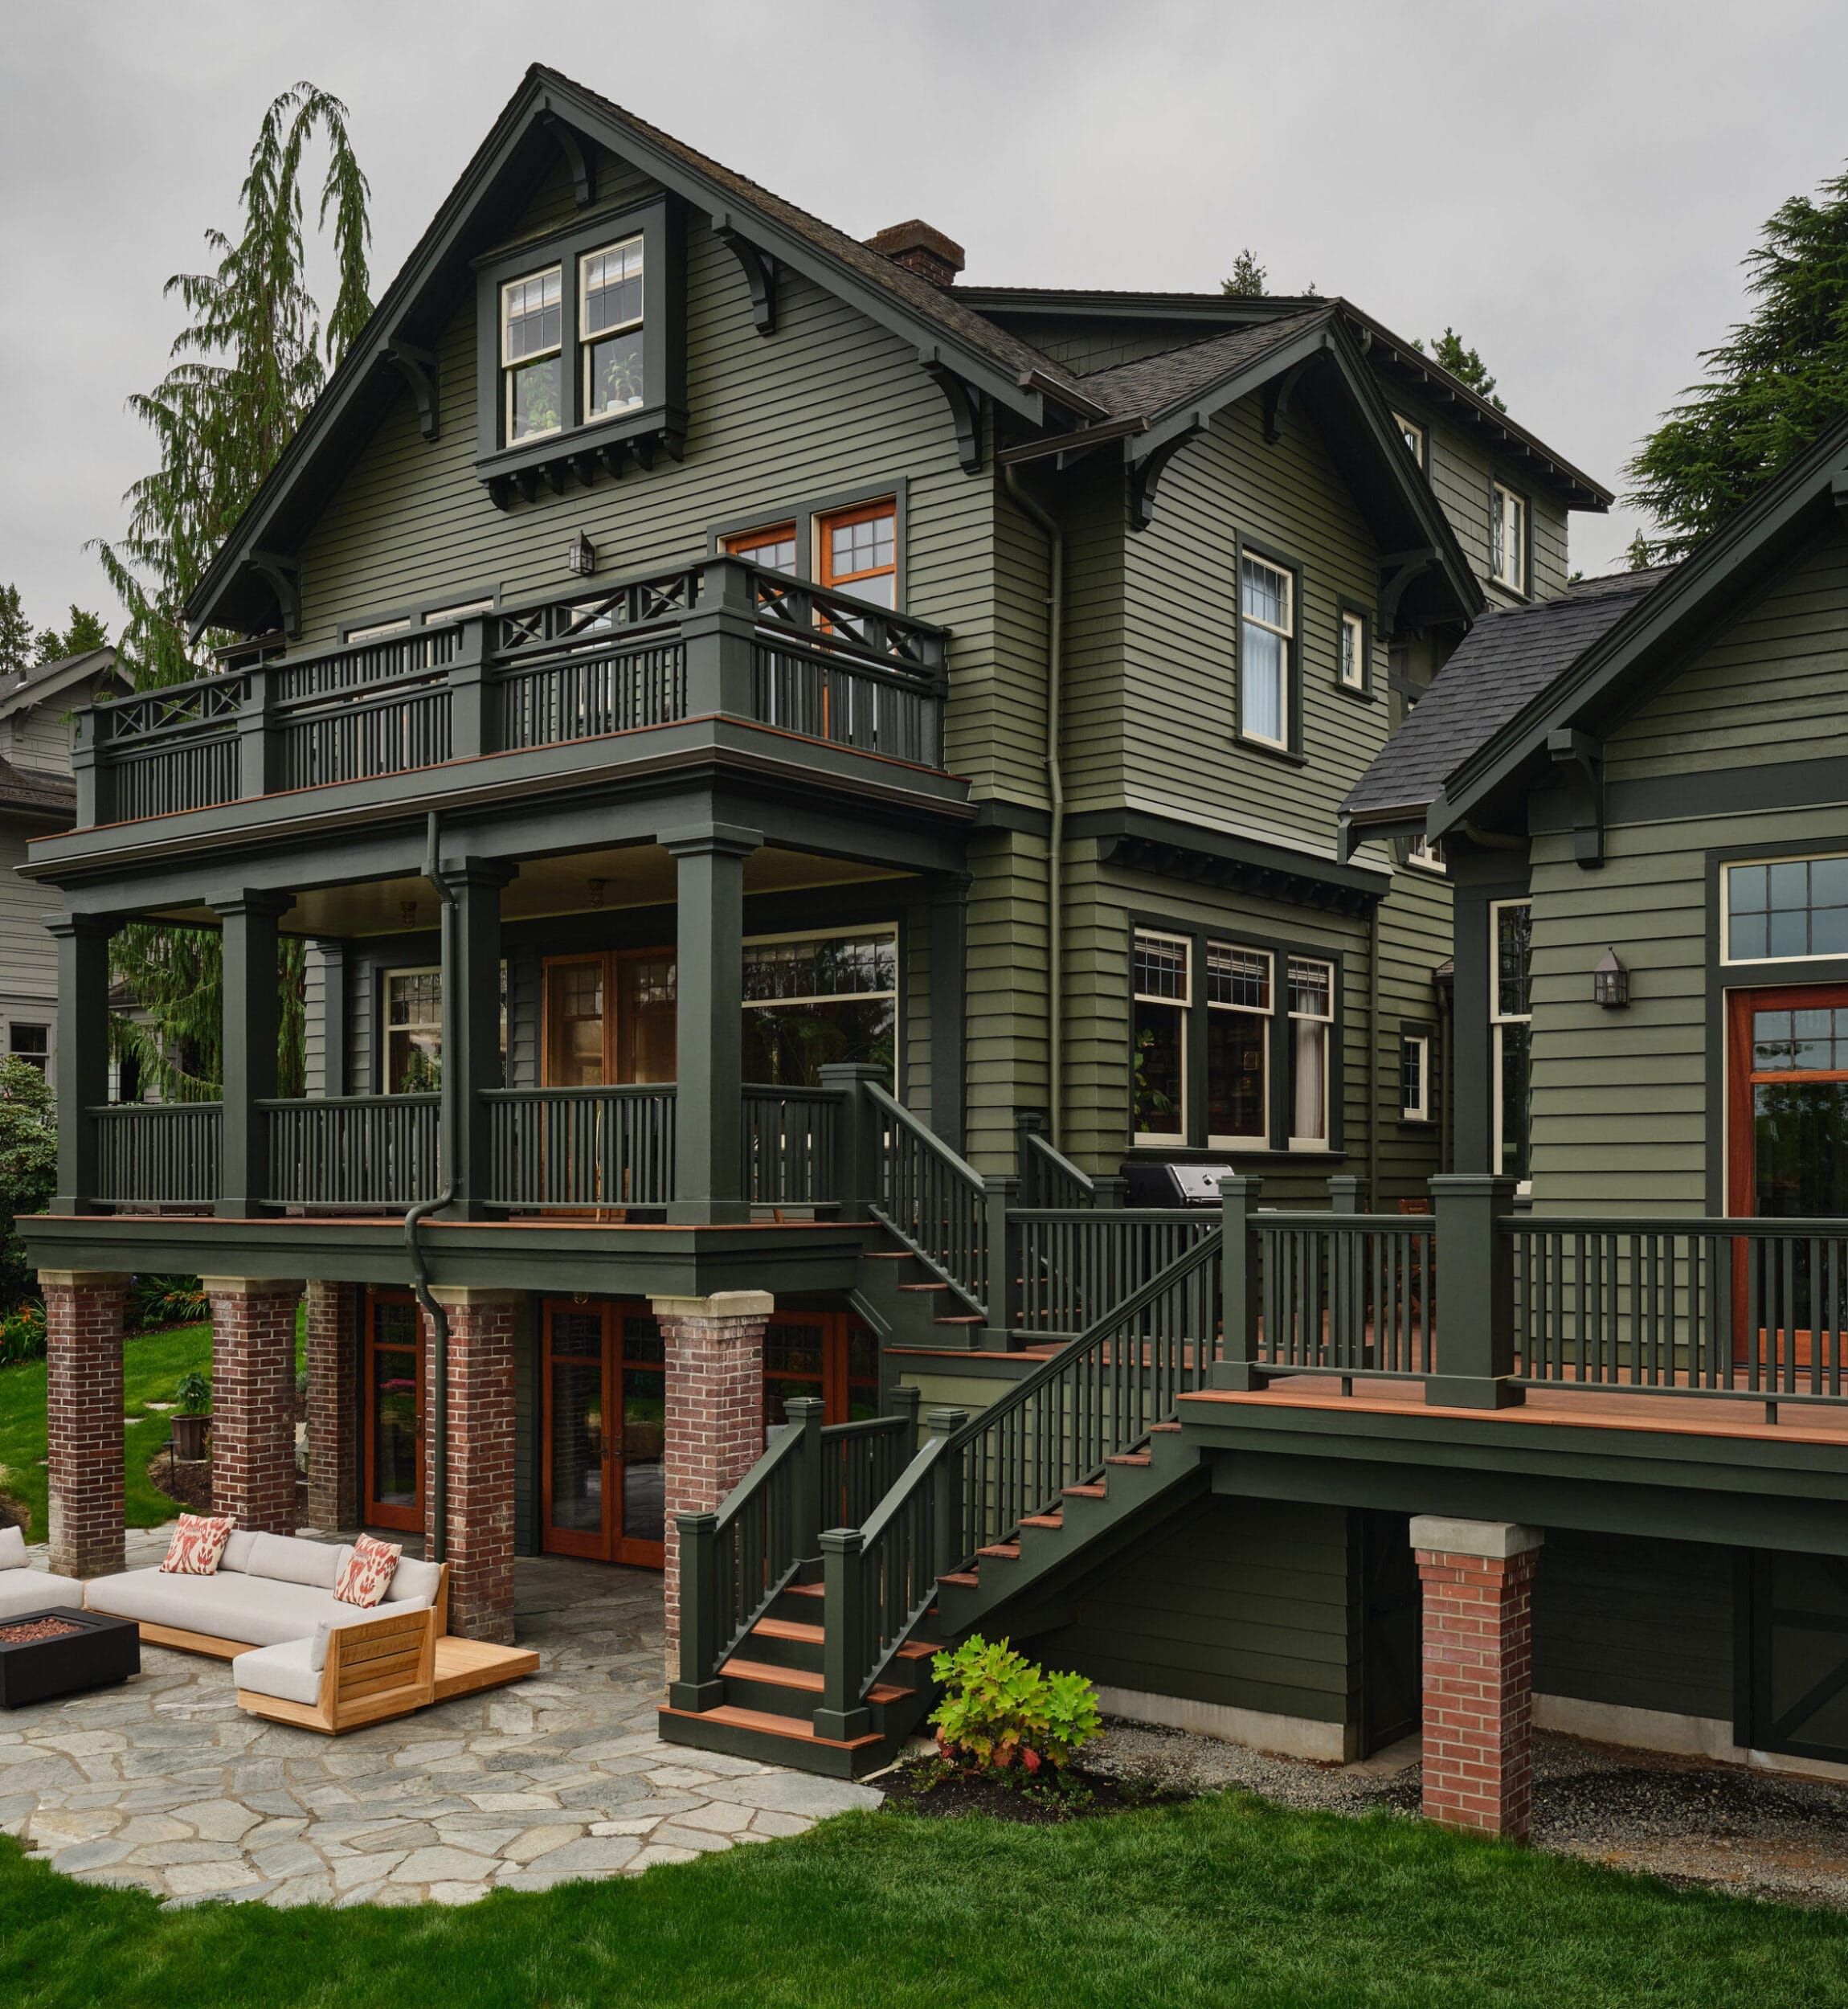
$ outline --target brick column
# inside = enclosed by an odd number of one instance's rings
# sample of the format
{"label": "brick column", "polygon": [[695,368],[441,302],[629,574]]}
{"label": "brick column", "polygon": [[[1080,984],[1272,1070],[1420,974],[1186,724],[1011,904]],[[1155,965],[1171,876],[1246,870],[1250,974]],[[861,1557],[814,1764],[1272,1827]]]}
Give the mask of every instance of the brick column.
{"label": "brick column", "polygon": [[313,1279],[306,1287],[307,1425],[309,1468],[307,1516],[309,1525],[325,1531],[354,1528],[358,1524],[357,1389],[358,1286]]}
{"label": "brick column", "polygon": [[301,1280],[208,1276],[201,1279],[210,1303],[213,1329],[212,1495],[214,1512],[234,1516],[239,1528],[292,1535],[296,1527],[294,1418],[296,1311],[304,1287]]}
{"label": "brick column", "polygon": [[651,1301],[663,1335],[666,1375],[664,1464],[666,1643],[670,1678],[677,1668],[679,1567],[677,1514],[716,1508],[762,1455],[764,1444],[763,1384],[763,1336],[775,1298],[764,1291],[730,1291],[704,1298],[659,1297]]}
{"label": "brick column", "polygon": [[120,1273],[41,1270],[39,1276],[47,1319],[48,1466],[51,1568],[58,1573],[82,1578],[117,1573],[125,1568],[124,1524],[125,1468],[122,1346],[126,1275]]}
{"label": "brick column", "polygon": [[1423,1590],[1423,1727],[1422,1812],[1433,1821],[1524,1842],[1531,1826],[1531,1583],[1543,1533],[1518,1524],[1414,1516],[1409,1526]]}
{"label": "brick column", "polygon": [[[431,1293],[446,1311],[449,1327],[447,1502],[449,1632],[503,1645],[513,1640],[515,1480],[515,1344],[522,1293],[490,1288],[443,1287]],[[424,1477],[426,1556],[434,1555],[435,1527],[434,1434],[436,1399],[432,1359],[425,1389],[426,1459]],[[427,1360],[434,1352],[428,1321],[424,1320]]]}

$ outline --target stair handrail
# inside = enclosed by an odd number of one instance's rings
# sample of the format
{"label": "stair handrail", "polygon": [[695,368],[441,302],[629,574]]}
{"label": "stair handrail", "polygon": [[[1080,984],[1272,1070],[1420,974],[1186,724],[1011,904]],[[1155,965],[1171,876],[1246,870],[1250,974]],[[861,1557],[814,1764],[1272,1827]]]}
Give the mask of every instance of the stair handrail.
{"label": "stair handrail", "polygon": [[1023,1119],[1017,1124],[1023,1205],[1029,1208],[1097,1207],[1100,1198],[1098,1183],[1051,1144],[1036,1128]]}
{"label": "stair handrail", "polygon": [[[991,1253],[996,1238],[994,1223],[998,1205],[1003,1217],[1013,1180],[990,1180],[971,1167],[928,1127],[876,1082],[861,1083],[877,1115],[883,1119],[877,1148],[872,1211],[939,1280],[948,1283],[979,1315],[990,1319]],[[904,1190],[915,1174],[901,1173],[900,1135],[911,1140],[918,1169],[925,1170],[916,1193]],[[931,1213],[938,1233],[926,1233]]]}

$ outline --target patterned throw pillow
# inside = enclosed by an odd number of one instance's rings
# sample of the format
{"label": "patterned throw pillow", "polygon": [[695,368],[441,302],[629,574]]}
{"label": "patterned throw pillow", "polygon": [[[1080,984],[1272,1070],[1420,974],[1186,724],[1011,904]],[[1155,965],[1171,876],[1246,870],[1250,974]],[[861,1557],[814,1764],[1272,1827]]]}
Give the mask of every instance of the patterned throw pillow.
{"label": "patterned throw pillow", "polygon": [[333,1592],[336,1600],[362,1608],[376,1606],[384,1598],[403,1553],[402,1546],[382,1542],[362,1533],[356,1539],[352,1554],[341,1572]]}
{"label": "patterned throw pillow", "polygon": [[232,1516],[201,1516],[182,1512],[166,1554],[158,1568],[163,1573],[207,1576],[216,1574],[235,1522]]}

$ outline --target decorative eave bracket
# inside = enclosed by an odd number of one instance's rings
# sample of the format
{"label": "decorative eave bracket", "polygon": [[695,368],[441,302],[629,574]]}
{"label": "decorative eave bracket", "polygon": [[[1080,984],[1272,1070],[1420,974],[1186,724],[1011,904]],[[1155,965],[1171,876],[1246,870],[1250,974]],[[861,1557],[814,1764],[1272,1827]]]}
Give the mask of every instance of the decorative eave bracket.
{"label": "decorative eave bracket", "polygon": [[918,361],[945,395],[955,428],[959,463],[967,476],[980,473],[983,460],[983,393],[942,361],[935,348],[920,349]]}
{"label": "decorative eave bracket", "polygon": [[564,157],[573,178],[575,204],[581,210],[587,207],[596,199],[596,144],[555,113],[547,110],[541,117]]}
{"label": "decorative eave bracket", "polygon": [[286,554],[255,550],[248,554],[247,567],[270,586],[277,599],[282,629],[291,640],[299,640],[302,635],[300,561]]}
{"label": "decorative eave bracket", "polygon": [[1377,610],[1380,633],[1385,637],[1397,632],[1400,607],[1406,591],[1416,580],[1439,563],[1439,553],[1434,546],[1381,554],[1379,563],[1380,580]]}
{"label": "decorative eave bracket", "polygon": [[1305,357],[1270,382],[1265,392],[1264,437],[1268,444],[1275,444],[1282,440],[1291,396],[1306,370],[1319,358],[1314,354]]}
{"label": "decorative eave bracket", "polygon": [[1604,814],[1601,743],[1591,734],[1570,728],[1557,728],[1547,733],[1547,753],[1566,786],[1572,822],[1575,860],[1583,869],[1596,869],[1604,863]]}
{"label": "decorative eave bracket", "polygon": [[1138,532],[1147,530],[1153,522],[1157,488],[1167,466],[1177,452],[1203,434],[1207,428],[1204,417],[1197,414],[1185,428],[1139,451],[1135,440],[1126,441],[1125,454],[1129,475],[1130,528]]}
{"label": "decorative eave bracket", "polygon": [[415,399],[422,436],[430,443],[439,440],[440,431],[440,378],[438,359],[433,351],[395,338],[386,346],[384,357],[403,376]]}
{"label": "decorative eave bracket", "polygon": [[713,217],[713,233],[738,259],[750,293],[754,324],[760,335],[768,337],[775,333],[776,321],[776,292],[779,268],[778,260],[736,227],[729,213],[720,213]]}

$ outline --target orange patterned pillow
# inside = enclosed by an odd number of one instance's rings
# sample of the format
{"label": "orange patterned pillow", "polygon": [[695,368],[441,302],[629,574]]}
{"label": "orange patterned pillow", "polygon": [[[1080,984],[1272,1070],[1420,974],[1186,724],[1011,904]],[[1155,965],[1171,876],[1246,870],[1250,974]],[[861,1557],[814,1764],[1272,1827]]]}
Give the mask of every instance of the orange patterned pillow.
{"label": "orange patterned pillow", "polygon": [[217,1573],[230,1536],[235,1526],[235,1516],[200,1516],[182,1512],[166,1554],[158,1568],[163,1573],[207,1576]]}
{"label": "orange patterned pillow", "polygon": [[336,1600],[361,1607],[371,1607],[382,1602],[403,1553],[402,1546],[382,1542],[362,1533],[356,1540],[352,1553],[341,1572],[333,1592]]}

